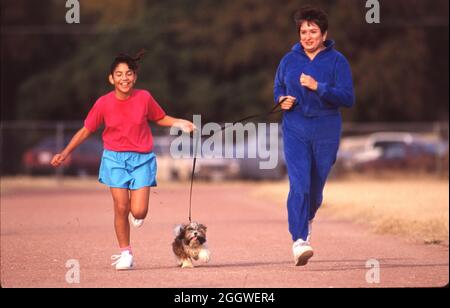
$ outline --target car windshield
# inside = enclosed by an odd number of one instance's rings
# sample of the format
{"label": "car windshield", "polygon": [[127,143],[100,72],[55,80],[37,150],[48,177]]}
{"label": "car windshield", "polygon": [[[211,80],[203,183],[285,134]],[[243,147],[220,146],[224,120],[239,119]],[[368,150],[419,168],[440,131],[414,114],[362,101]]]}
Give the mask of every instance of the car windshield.
{"label": "car windshield", "polygon": [[400,141],[378,141],[374,143],[374,147],[376,148],[380,148],[384,150],[389,148],[392,147],[400,147],[404,145],[405,145],[405,143]]}

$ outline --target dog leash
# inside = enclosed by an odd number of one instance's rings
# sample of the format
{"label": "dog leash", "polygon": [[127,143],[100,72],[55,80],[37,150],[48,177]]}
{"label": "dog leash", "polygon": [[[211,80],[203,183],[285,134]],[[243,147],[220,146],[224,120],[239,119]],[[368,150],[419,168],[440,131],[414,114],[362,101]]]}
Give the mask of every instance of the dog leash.
{"label": "dog leash", "polygon": [[[266,113],[258,114],[251,115],[235,121],[230,125],[228,126],[225,124],[219,129],[213,132],[212,136],[216,133],[220,131],[222,131],[229,127],[233,126],[237,123],[249,120],[254,118],[267,117],[271,115],[272,114],[278,113],[283,111],[282,109],[278,110],[276,109],[287,99],[286,97],[283,99],[273,107],[270,111]],[[195,145],[194,144],[193,162],[190,183],[189,208],[189,222],[193,222],[191,220],[192,198],[192,190],[193,186],[195,169],[196,165],[197,156],[198,140],[201,138],[196,138]],[[195,139],[194,134],[194,132],[192,135],[194,140]]]}

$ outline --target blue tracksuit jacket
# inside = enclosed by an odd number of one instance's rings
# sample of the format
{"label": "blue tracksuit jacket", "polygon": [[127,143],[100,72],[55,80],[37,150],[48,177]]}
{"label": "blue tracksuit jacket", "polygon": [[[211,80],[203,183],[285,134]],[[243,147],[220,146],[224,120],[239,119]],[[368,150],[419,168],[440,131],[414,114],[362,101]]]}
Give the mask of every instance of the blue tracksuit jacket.
{"label": "blue tracksuit jacket", "polygon": [[[285,156],[290,185],[290,189],[287,202],[289,230],[294,241],[300,239],[307,240],[308,232],[308,221],[313,219],[322,202],[322,194],[326,179],[336,158],[341,132],[341,117],[339,107],[351,107],[354,103],[354,94],[351,70],[348,62],[344,56],[334,49],[334,42],[328,39],[325,43],[325,48],[312,60],[306,55],[301,44],[297,43],[282,59],[277,70],[274,83],[274,99],[277,104],[279,97],[289,95],[297,98],[294,108],[283,113],[283,140]],[[300,85],[299,79],[302,73],[312,76],[318,83],[318,88],[315,92]]]}

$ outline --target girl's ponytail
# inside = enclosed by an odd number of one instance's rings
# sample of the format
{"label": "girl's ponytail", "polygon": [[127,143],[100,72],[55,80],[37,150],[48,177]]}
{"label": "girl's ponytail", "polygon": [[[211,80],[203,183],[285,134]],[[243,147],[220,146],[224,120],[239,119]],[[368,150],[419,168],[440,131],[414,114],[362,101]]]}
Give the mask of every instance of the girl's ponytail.
{"label": "girl's ponytail", "polygon": [[133,57],[132,57],[127,54],[122,53],[117,56],[112,63],[110,67],[110,72],[112,75],[117,66],[121,63],[126,63],[130,69],[134,71],[135,72],[137,71],[139,67],[138,63],[143,57],[146,51],[142,49]]}

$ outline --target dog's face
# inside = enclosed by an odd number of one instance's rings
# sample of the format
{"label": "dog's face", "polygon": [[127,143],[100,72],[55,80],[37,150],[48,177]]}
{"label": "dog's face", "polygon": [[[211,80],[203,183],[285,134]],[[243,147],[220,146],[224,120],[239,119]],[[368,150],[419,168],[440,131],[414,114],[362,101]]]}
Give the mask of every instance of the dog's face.
{"label": "dog's face", "polygon": [[202,224],[200,224],[196,222],[192,222],[181,227],[179,238],[183,240],[184,244],[192,247],[199,246],[206,242],[206,233],[207,227]]}

